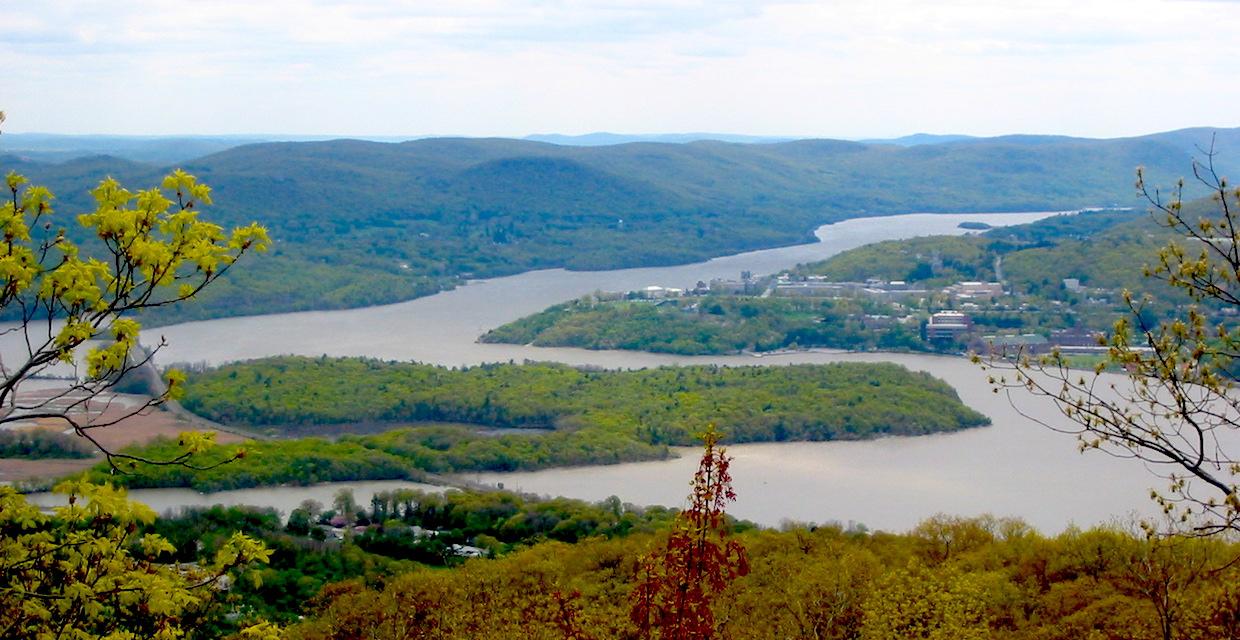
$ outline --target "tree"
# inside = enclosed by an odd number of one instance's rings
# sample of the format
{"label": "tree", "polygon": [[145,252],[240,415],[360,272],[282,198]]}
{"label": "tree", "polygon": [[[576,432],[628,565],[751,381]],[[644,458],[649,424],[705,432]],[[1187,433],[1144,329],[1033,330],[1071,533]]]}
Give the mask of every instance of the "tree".
{"label": "tree", "polygon": [[712,605],[713,599],[735,579],[748,573],[748,559],[744,547],[734,540],[727,540],[728,528],[725,512],[726,504],[735,500],[729,469],[730,459],[722,449],[716,447],[719,437],[712,425],[704,435],[704,452],[692,482],[689,508],[677,515],[664,546],[641,561],[641,581],[633,588],[631,618],[644,637],[671,640],[702,640],[713,637],[716,631]]}
{"label": "tree", "polygon": [[[0,208],[0,312],[17,320],[0,335],[17,344],[21,357],[0,364],[0,425],[39,418],[60,420],[104,454],[115,470],[142,462],[193,467],[192,456],[212,443],[212,434],[183,433],[181,453],[169,459],[149,460],[103,447],[93,434],[178,395],[184,377],[169,371],[166,386],[146,402],[115,415],[91,404],[125,375],[148,365],[161,345],[136,357],[140,326],[132,317],[135,312],[185,301],[222,276],[243,254],[268,246],[267,232],[255,223],[225,234],[221,227],[198,219],[198,209],[210,203],[210,189],[179,169],[164,179],[160,187],[133,193],[109,177],[93,190],[97,208],[77,218],[89,237],[80,247],[65,228],[51,224],[53,193],[10,171],[4,181],[9,192]],[[174,549],[165,538],[137,533],[156,516],[148,507],[129,501],[121,490],[71,480],[55,489],[68,496],[68,503],[47,516],[8,486],[0,487],[0,638],[181,638],[192,631],[215,599],[212,595],[228,572],[248,563],[266,561],[268,553],[260,543],[236,533],[209,563],[184,567],[163,561]],[[33,398],[19,394],[19,385],[58,366],[70,367],[73,379],[50,397]],[[247,630],[247,637],[270,636],[270,625]]]}
{"label": "tree", "polygon": [[[95,211],[78,216],[78,222],[88,231],[95,255],[83,256],[83,249],[70,239],[66,229],[51,224],[53,193],[10,171],[5,180],[10,195],[0,208],[0,313],[16,316],[16,324],[0,333],[19,345],[21,354],[16,361],[0,362],[0,423],[41,418],[59,419],[101,451],[115,467],[119,462],[192,465],[189,459],[211,443],[211,434],[186,434],[183,438],[184,453],[169,460],[148,460],[105,448],[93,434],[179,395],[184,376],[170,370],[164,388],[144,403],[115,415],[100,411],[91,403],[125,376],[148,366],[164,342],[144,352],[138,348],[140,324],[131,317],[139,311],[185,302],[225,274],[245,252],[265,250],[269,243],[266,230],[254,223],[225,233],[220,226],[199,219],[198,210],[211,203],[210,189],[180,169],[166,176],[160,187],[131,193],[110,177],[91,191],[97,205]],[[72,368],[73,381],[52,395],[35,398],[19,396],[21,382],[52,372],[57,366]]]}
{"label": "tree", "polygon": [[179,565],[160,560],[176,550],[167,540],[156,534],[138,535],[140,526],[152,522],[156,515],[150,508],[127,499],[123,490],[80,482],[67,482],[57,489],[71,496],[68,503],[47,516],[9,487],[0,487],[0,638],[111,638],[180,638],[210,611],[215,590],[225,586],[229,572],[254,561],[265,562],[270,553],[259,543],[237,532],[209,562],[194,565]]}
{"label": "tree", "polygon": [[[1236,226],[1240,212],[1240,193],[1215,171],[1213,145],[1201,163],[1193,162],[1193,178],[1210,191],[1210,198],[1186,203],[1183,179],[1166,197],[1147,183],[1142,169],[1137,172],[1136,190],[1149,202],[1153,218],[1177,237],[1162,248],[1144,274],[1187,296],[1188,302],[1171,320],[1154,321],[1144,311],[1153,298],[1124,291],[1129,314],[1115,323],[1114,330],[1101,343],[1108,348],[1106,360],[1098,365],[1092,375],[1069,369],[1067,360],[1057,352],[1037,360],[1024,356],[991,358],[987,365],[1000,371],[990,376],[996,392],[1020,389],[1052,399],[1071,424],[1051,427],[1076,435],[1081,450],[1099,450],[1115,456],[1142,461],[1168,480],[1168,487],[1152,494],[1175,528],[1201,535],[1240,531],[1240,495],[1236,484],[1240,473],[1240,396],[1237,392],[1240,348],[1240,238]],[[1103,371],[1110,366],[1127,371],[1120,381]]]}

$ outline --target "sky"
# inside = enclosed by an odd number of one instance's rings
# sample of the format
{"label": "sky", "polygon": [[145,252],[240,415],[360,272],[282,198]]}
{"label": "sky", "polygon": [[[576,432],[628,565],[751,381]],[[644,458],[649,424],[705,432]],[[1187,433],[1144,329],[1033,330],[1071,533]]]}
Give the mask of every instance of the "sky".
{"label": "sky", "polygon": [[8,113],[4,131],[91,134],[263,134],[389,136],[452,135],[516,137],[531,134],[706,132],[847,139],[892,137],[920,132],[983,135],[1027,133],[1117,137],[1196,126],[1240,127],[1240,36],[1239,0],[984,0],[867,0],[861,1],[657,0],[467,0],[340,2],[309,0],[136,1],[0,0],[0,109]]}

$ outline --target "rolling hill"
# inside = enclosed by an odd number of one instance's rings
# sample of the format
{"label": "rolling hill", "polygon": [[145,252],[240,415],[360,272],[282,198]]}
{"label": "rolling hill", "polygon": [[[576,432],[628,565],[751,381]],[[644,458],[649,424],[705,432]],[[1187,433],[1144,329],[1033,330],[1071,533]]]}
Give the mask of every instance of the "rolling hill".
{"label": "rolling hill", "polygon": [[[642,142],[607,146],[564,146],[524,140],[439,138],[393,143],[342,140],[239,145],[183,164],[213,188],[217,204],[211,215],[226,225],[258,220],[270,227],[277,248],[221,283],[198,303],[148,320],[166,322],[187,318],[357,306],[397,301],[451,287],[463,278],[500,275],[540,268],[601,269],[686,262],[747,250],[810,241],[815,226],[851,217],[921,211],[990,211],[1064,209],[1101,205],[1134,206],[1133,169],[1142,164],[1153,179],[1167,184],[1190,171],[1191,160],[1216,134],[1222,173],[1240,168],[1240,130],[1193,129],[1134,138],[1103,140],[1039,136],[1014,136],[906,146],[823,140],[754,144],[704,141],[676,144]],[[61,213],[77,213],[89,206],[84,190],[108,173],[135,187],[154,183],[165,169],[107,156],[80,158],[57,164],[0,156],[0,171],[16,170],[56,190]]]}

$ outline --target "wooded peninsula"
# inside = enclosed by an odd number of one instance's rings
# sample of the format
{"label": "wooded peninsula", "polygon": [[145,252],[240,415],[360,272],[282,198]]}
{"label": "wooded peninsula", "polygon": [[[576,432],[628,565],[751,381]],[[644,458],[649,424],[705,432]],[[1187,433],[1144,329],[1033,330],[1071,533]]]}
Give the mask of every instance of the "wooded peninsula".
{"label": "wooded peninsula", "polygon": [[[1045,351],[1061,342],[1086,349],[1096,345],[1096,337],[1128,311],[1121,292],[1144,286],[1154,297],[1142,306],[1142,314],[1151,321],[1182,313],[1192,300],[1169,287],[1142,281],[1143,264],[1171,236],[1143,211],[1085,211],[965,236],[930,236],[867,245],[769,277],[740,281],[716,281],[685,292],[602,292],[560,304],[486,332],[479,341],[602,349],[622,349],[692,355],[762,352],[802,348],[943,352],[984,351],[990,343],[1011,343]],[[926,329],[936,312],[957,312],[965,324],[950,335]],[[1189,211],[1208,208],[1208,202],[1188,203]],[[1204,305],[1203,312],[1214,314],[1220,307]]]}
{"label": "wooded peninsula", "polygon": [[[848,440],[897,435],[920,435],[983,426],[990,420],[964,405],[950,386],[924,372],[912,372],[896,364],[843,363],[778,367],[674,367],[628,371],[593,371],[552,364],[494,364],[459,369],[356,358],[282,357],[230,365],[191,376],[183,402],[186,408],[218,422],[261,428],[280,438],[246,443],[245,457],[216,470],[198,471],[174,466],[143,467],[112,479],[132,487],[183,486],[212,490],[285,483],[307,484],[322,481],[416,477],[424,472],[529,470],[553,466],[611,463],[667,457],[669,446],[693,445],[697,433],[714,423],[730,442],[805,440]],[[335,439],[295,438],[315,428],[348,423],[383,423],[391,429],[374,435],[346,435]],[[132,451],[152,459],[178,448],[169,440]],[[218,446],[201,454],[200,465],[229,457],[236,447]]]}

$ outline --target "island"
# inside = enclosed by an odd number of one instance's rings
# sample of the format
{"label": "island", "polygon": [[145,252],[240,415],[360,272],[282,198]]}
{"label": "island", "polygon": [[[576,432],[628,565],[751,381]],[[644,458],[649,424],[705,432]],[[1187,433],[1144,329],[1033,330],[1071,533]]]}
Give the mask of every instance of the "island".
{"label": "island", "polygon": [[[716,366],[665,367],[630,371],[588,370],[555,364],[491,364],[459,369],[358,358],[281,357],[230,365],[191,375],[183,403],[188,409],[218,422],[265,430],[269,437],[240,444],[244,456],[220,468],[198,471],[176,466],[135,465],[116,476],[103,464],[91,473],[131,487],[189,486],[204,491],[289,483],[306,484],[336,480],[422,478],[429,472],[526,470],[568,465],[603,464],[668,457],[672,446],[693,446],[701,432],[713,424],[729,442],[855,439],[948,432],[986,425],[990,419],[964,405],[949,385],[931,375],[888,363],[839,363],[816,365],[722,367]],[[235,456],[239,445],[213,446],[195,457],[200,467]],[[127,450],[154,460],[178,448],[175,441],[165,440]],[[328,437],[303,437],[332,427]]]}

